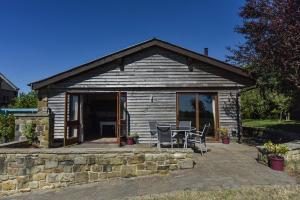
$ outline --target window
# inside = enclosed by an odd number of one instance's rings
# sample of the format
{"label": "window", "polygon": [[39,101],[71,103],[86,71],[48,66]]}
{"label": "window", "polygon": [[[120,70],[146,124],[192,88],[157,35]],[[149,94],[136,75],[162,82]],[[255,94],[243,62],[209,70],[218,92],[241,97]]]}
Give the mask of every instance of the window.
{"label": "window", "polygon": [[217,95],[213,93],[178,93],[178,99],[177,106],[178,104],[177,113],[177,121],[190,121],[192,122],[192,126],[196,128],[198,130],[202,130],[204,126],[206,123],[210,123],[210,129],[207,135],[211,137],[215,137],[216,119],[216,103]]}

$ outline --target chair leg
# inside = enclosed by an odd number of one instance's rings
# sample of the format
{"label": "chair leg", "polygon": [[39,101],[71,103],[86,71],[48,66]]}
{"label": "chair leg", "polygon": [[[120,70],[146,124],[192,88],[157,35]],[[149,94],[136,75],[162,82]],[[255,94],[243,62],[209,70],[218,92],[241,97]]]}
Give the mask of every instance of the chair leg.
{"label": "chair leg", "polygon": [[200,138],[199,146],[201,153],[202,157],[203,155],[202,142],[202,140]]}

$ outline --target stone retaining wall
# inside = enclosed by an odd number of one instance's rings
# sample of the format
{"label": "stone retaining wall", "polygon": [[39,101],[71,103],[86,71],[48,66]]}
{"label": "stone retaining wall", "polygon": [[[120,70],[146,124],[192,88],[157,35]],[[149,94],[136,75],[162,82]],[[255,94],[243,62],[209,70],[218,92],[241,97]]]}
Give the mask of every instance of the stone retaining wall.
{"label": "stone retaining wall", "polygon": [[89,149],[61,148],[59,149],[1,149],[0,156],[0,197],[6,195],[13,194],[19,192],[27,192],[36,189],[41,189],[65,187],[70,185],[87,183],[99,181],[105,179],[116,177],[127,177],[142,176],[154,174],[168,174],[170,170],[185,169],[193,168],[194,162],[192,158],[192,151],[187,149],[156,149],[152,148],[134,149],[125,148],[105,149]]}
{"label": "stone retaining wall", "polygon": [[30,113],[22,114],[15,114],[15,140],[18,141],[23,139],[24,138],[23,133],[24,135],[25,125],[31,123],[37,124],[36,125],[36,132],[38,136],[38,143],[40,147],[47,148],[51,146],[53,139],[53,127],[52,129],[53,123],[52,121],[53,119],[51,115],[52,114],[39,112],[40,113],[33,113],[35,114]]}

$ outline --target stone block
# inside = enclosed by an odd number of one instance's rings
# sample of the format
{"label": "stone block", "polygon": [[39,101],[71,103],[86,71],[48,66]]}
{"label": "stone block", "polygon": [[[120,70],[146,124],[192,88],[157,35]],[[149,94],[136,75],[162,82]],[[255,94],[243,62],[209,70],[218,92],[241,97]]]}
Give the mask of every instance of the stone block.
{"label": "stone block", "polygon": [[74,182],[74,177],[76,176],[72,173],[63,173],[62,175],[61,173],[61,177],[60,181],[63,182]]}
{"label": "stone block", "polygon": [[37,181],[31,181],[33,182],[29,182],[29,188],[34,189],[40,188],[39,187],[39,182]]}
{"label": "stone block", "polygon": [[91,171],[94,172],[102,172],[102,170],[103,170],[101,165],[92,165],[91,167]]}
{"label": "stone block", "polygon": [[14,168],[8,167],[7,170],[7,174],[10,175],[17,176],[19,171],[19,169],[18,168]]}
{"label": "stone block", "polygon": [[135,155],[127,158],[127,163],[130,164],[140,164],[145,162],[145,155],[143,154],[139,154],[141,155]]}
{"label": "stone block", "polygon": [[109,159],[109,164],[115,165],[119,165],[124,164],[124,159],[121,157],[113,157]]}
{"label": "stone block", "polygon": [[83,172],[91,170],[90,169],[90,167],[86,165],[74,165],[73,168],[73,172]]}
{"label": "stone block", "polygon": [[97,172],[90,172],[88,173],[89,175],[89,182],[93,182],[98,180],[99,177]]}
{"label": "stone block", "polygon": [[146,163],[146,170],[156,171],[157,170],[157,166],[156,162],[148,161]]}
{"label": "stone block", "polygon": [[26,168],[26,174],[35,174],[40,172],[43,171],[44,167],[45,166],[40,165],[42,166],[35,166],[31,168]]}
{"label": "stone block", "polygon": [[75,175],[75,183],[88,182],[89,179],[88,172],[76,172]]}
{"label": "stone block", "polygon": [[17,189],[26,188],[28,188],[29,177],[27,176],[18,176],[17,178],[16,176],[17,185]]}
{"label": "stone block", "polygon": [[177,170],[178,169],[178,165],[176,164],[171,164],[169,167],[170,170]]}
{"label": "stone block", "polygon": [[3,181],[2,184],[2,190],[5,191],[9,191],[17,189],[16,188],[16,181],[14,180],[10,180],[6,181]]}
{"label": "stone block", "polygon": [[186,154],[184,153],[174,153],[173,158],[178,159],[184,159],[186,156]]}
{"label": "stone block", "polygon": [[8,180],[8,175],[0,175],[0,182],[7,180]]}
{"label": "stone block", "polygon": [[90,155],[92,156],[89,156],[86,158],[87,162],[88,165],[92,165],[96,163],[96,157],[94,155]]}
{"label": "stone block", "polygon": [[166,155],[164,154],[145,154],[145,160],[148,161],[164,161],[166,159]]}
{"label": "stone block", "polygon": [[120,171],[121,170],[121,166],[123,165],[113,165],[112,167],[112,171]]}
{"label": "stone block", "polygon": [[18,171],[18,176],[23,176],[27,175],[26,168],[19,168]]}
{"label": "stone block", "polygon": [[105,157],[101,155],[102,156],[97,156],[96,159],[96,164],[102,165],[109,164],[110,164],[109,158],[105,158]]}
{"label": "stone block", "polygon": [[87,161],[85,157],[76,157],[74,160],[74,164],[81,165],[83,165],[87,163]]}
{"label": "stone block", "polygon": [[145,168],[145,164],[138,164],[137,166],[137,170],[144,170]]}
{"label": "stone block", "polygon": [[47,179],[46,178],[46,173],[36,173],[38,174],[33,174],[32,178],[33,180],[34,181],[38,181]]}
{"label": "stone block", "polygon": [[129,166],[123,165],[121,168],[121,177],[132,177],[136,176],[137,172],[137,166],[135,165],[127,165]]}
{"label": "stone block", "polygon": [[59,182],[60,180],[60,174],[58,173],[51,173],[47,175],[47,182],[52,183]]}
{"label": "stone block", "polygon": [[45,163],[45,169],[49,169],[58,167],[58,161],[56,160],[46,160]]}
{"label": "stone block", "polygon": [[186,159],[184,160],[183,160],[179,162],[179,168],[182,169],[192,169],[194,166],[194,161],[191,159]]}

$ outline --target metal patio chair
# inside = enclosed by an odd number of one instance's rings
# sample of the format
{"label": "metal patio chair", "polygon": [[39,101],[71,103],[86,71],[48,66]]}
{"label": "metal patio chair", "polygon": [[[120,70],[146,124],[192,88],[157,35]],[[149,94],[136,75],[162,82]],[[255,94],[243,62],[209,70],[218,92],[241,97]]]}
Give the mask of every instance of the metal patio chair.
{"label": "metal patio chair", "polygon": [[171,148],[173,148],[174,138],[172,136],[171,129],[171,125],[159,125],[157,126],[158,136],[158,142],[159,142],[158,146],[161,147],[161,145],[171,145]]}
{"label": "metal patio chair", "polygon": [[179,132],[178,137],[178,138],[182,138],[184,141],[184,148],[187,148],[187,142],[188,136],[190,133],[192,129],[192,125],[191,127],[192,122],[190,121],[179,121],[179,130],[182,132]]}
{"label": "metal patio chair", "polygon": [[159,139],[158,141],[158,137],[157,122],[155,121],[151,121],[149,122],[150,134],[150,140],[148,142],[150,147],[151,145],[152,144],[156,144],[158,148]]}
{"label": "metal patio chair", "polygon": [[[199,144],[200,152],[201,150],[201,155],[203,155],[203,149],[206,153],[207,152],[206,139],[205,140],[206,135],[209,130],[210,126],[210,123],[207,124],[206,123],[204,127],[203,127],[202,131],[195,131],[195,133],[191,133],[188,139],[188,143],[193,145],[196,146],[196,144]],[[201,147],[203,146],[204,148]]]}

